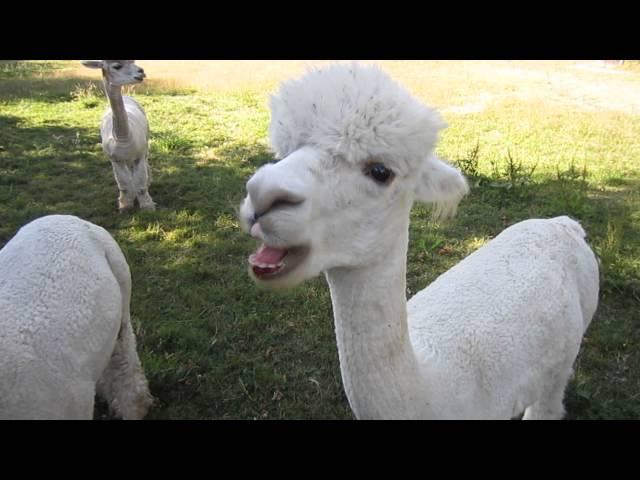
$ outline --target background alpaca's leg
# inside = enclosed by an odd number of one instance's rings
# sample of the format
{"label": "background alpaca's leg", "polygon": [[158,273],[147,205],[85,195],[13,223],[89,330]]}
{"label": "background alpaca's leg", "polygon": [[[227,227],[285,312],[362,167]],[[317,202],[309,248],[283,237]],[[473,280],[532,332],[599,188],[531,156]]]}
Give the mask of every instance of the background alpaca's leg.
{"label": "background alpaca's leg", "polygon": [[118,206],[119,210],[126,210],[134,207],[135,195],[135,187],[132,173],[125,163],[112,161],[113,173],[120,192],[118,200]]}
{"label": "background alpaca's leg", "polygon": [[141,209],[148,209],[152,210],[155,209],[155,204],[148,192],[148,187],[150,183],[150,170],[147,159],[145,157],[143,160],[134,162],[133,179],[135,187],[136,196],[138,200]]}
{"label": "background alpaca's leg", "polygon": [[565,412],[563,401],[566,387],[573,372],[572,368],[569,369],[555,375],[550,380],[544,387],[540,400],[533,405],[527,408],[522,419],[525,420],[546,420],[563,419]]}

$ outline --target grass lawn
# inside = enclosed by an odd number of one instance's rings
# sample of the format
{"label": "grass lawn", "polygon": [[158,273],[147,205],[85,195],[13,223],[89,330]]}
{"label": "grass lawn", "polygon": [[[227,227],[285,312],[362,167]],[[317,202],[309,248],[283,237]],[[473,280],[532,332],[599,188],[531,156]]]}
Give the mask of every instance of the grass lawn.
{"label": "grass lawn", "polygon": [[[107,104],[97,73],[67,61],[0,61],[0,248],[26,223],[47,213],[73,214],[105,227],[119,243],[129,261],[133,278],[132,315],[142,361],[156,402],[147,418],[154,419],[353,419],[342,388],[328,290],[322,277],[306,283],[289,292],[277,293],[256,289],[246,272],[246,258],[256,243],[239,229],[236,213],[247,179],[261,165],[272,160],[266,138],[269,119],[268,96],[281,80],[303,73],[305,62],[139,61],[149,79],[131,91],[145,109],[151,125],[152,198],[160,205],[156,212],[117,213],[117,191],[110,164],[101,150],[98,126]],[[411,295],[511,224],[527,218],[569,214],[582,222],[601,261],[601,294],[598,312],[587,334],[566,399],[568,419],[640,419],[640,68],[605,68],[594,62],[416,62],[384,61],[383,67],[424,101],[440,109],[448,124],[436,151],[468,173],[474,187],[454,220],[437,225],[429,220],[429,210],[417,205],[412,212],[407,285]],[[96,417],[106,418],[104,405],[97,404]]]}

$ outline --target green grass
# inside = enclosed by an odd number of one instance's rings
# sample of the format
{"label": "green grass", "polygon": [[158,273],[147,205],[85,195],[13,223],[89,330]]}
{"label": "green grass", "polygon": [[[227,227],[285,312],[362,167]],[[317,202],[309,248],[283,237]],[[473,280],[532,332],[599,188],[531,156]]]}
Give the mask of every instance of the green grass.
{"label": "green grass", "polygon": [[[267,92],[253,89],[230,91],[178,87],[169,81],[133,91],[150,118],[153,182],[150,190],[159,210],[121,215],[116,212],[117,191],[111,168],[100,147],[98,127],[106,103],[98,80],[59,74],[74,66],[69,62],[0,62],[0,247],[24,224],[47,213],[75,214],[106,228],[117,240],[128,259],[133,277],[132,315],[142,360],[156,402],[148,419],[352,419],[341,382],[328,290],[320,277],[284,294],[256,289],[246,273],[246,257],[255,247],[254,241],[240,231],[236,215],[246,181],[256,168],[272,159],[265,142],[268,124]],[[470,174],[474,189],[461,205],[457,219],[440,225],[429,221],[429,209],[417,205],[412,214],[407,286],[412,295],[510,224],[527,218],[569,214],[581,220],[601,261],[601,304],[587,335],[566,400],[569,419],[640,418],[640,164],[640,116],[610,111],[583,111],[537,99],[516,100],[509,98],[492,102],[481,112],[463,115],[445,114],[449,128],[443,132],[437,153],[457,163]],[[104,416],[104,406],[98,404],[97,415]]]}

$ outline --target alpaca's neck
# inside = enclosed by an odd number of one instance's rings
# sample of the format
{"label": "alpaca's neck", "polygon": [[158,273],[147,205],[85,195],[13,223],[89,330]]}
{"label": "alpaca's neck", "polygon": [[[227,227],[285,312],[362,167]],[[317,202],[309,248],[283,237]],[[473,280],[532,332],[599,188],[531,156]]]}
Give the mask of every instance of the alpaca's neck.
{"label": "alpaca's neck", "polygon": [[425,382],[415,357],[408,333],[406,301],[406,260],[408,237],[408,225],[405,225],[392,251],[379,263],[357,269],[340,268],[328,270],[326,276],[331,292],[343,384],[352,409],[359,419],[421,418],[429,415]]}
{"label": "alpaca's neck", "polygon": [[104,84],[108,99],[109,99],[113,117],[113,134],[117,142],[118,141],[127,141],[129,136],[129,130],[128,119],[121,91],[121,86],[114,86],[104,79]]}

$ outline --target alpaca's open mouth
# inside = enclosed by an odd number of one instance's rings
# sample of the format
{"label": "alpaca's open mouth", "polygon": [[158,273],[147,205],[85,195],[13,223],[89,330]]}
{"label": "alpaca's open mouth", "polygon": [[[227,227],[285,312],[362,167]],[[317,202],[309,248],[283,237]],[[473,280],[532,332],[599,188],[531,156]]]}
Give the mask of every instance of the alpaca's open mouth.
{"label": "alpaca's open mouth", "polygon": [[278,278],[290,272],[300,264],[308,254],[309,248],[301,246],[285,248],[273,247],[262,244],[254,254],[250,255],[248,260],[252,271],[256,278],[263,280]]}

